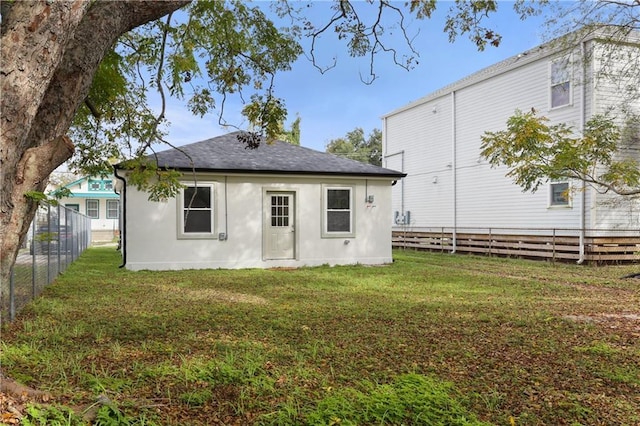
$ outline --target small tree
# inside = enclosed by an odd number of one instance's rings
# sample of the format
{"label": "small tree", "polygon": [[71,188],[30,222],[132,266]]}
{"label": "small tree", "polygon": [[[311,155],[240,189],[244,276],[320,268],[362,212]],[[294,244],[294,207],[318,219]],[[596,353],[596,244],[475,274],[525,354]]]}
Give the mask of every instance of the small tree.
{"label": "small tree", "polygon": [[524,113],[518,109],[513,116],[508,119],[506,130],[495,132],[486,132],[482,137],[481,154],[493,166],[503,165],[509,168],[507,175],[525,190],[535,192],[541,184],[549,180],[566,179],[577,179],[585,182],[604,192],[612,192],[625,196],[640,194],[640,167],[637,154],[640,143],[640,118],[630,114],[622,126],[616,125],[612,119],[604,115],[595,115],[585,125],[584,133],[579,134],[564,123],[549,126],[547,117],[538,117],[534,110]]}
{"label": "small tree", "polygon": [[288,131],[282,123],[281,132],[277,135],[277,139],[287,142],[293,145],[300,145],[301,137],[301,132],[300,128],[301,118],[296,115],[296,119],[292,122],[291,127]]}

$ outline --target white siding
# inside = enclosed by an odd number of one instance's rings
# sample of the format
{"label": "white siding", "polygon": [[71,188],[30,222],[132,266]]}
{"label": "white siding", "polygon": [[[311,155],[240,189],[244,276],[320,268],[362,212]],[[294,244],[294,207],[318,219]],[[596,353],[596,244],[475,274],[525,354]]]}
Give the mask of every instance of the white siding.
{"label": "white siding", "polygon": [[[640,101],[638,97],[638,70],[640,66],[640,48],[636,46],[625,46],[617,45],[613,51],[611,46],[600,43],[596,46],[595,54],[597,69],[593,84],[594,90],[595,113],[600,114],[606,113],[616,118],[619,123],[627,132],[629,128],[624,117],[627,110],[636,114],[640,114]],[[640,224],[640,200],[628,197],[624,198],[610,193],[603,194],[595,192],[592,222],[595,229],[636,229]],[[640,137],[636,130],[635,141],[627,135],[619,155],[623,157],[630,157],[640,161]]]}
{"label": "white siding", "polygon": [[[519,64],[474,82],[464,82],[458,88],[454,83],[450,91],[426,98],[385,117],[384,138],[386,155],[404,151],[404,172],[408,174],[404,181],[404,201],[400,193],[403,186],[396,185],[393,189],[393,211],[401,210],[401,202],[411,213],[411,225],[414,229],[455,226],[459,227],[576,228],[581,226],[582,195],[576,192],[569,207],[549,208],[549,185],[542,185],[536,193],[525,193],[506,176],[506,168],[491,168],[480,156],[481,137],[485,131],[503,130],[507,120],[518,109],[528,112],[532,107],[541,115],[549,117],[552,123],[562,122],[578,127],[582,125],[582,115],[586,113],[586,107],[583,103],[583,92],[581,68],[576,66],[573,71],[571,105],[550,109],[550,61],[555,56],[547,56]],[[397,163],[389,160],[386,165],[398,169]],[[574,62],[578,64],[579,51],[573,53]]]}
{"label": "white siding", "polygon": [[[419,105],[395,116],[389,117],[386,122],[386,155],[404,151],[404,172],[409,174],[399,184],[393,187],[394,197],[393,211],[402,211],[401,205],[404,204],[404,210],[411,213],[411,227],[425,227],[432,223],[436,226],[451,226],[453,206],[452,175],[452,108],[450,96],[443,96],[433,101]],[[393,156],[393,161],[386,162],[388,167],[400,170],[397,166],[397,156]],[[404,185],[404,202],[398,193],[402,191]],[[439,199],[437,203],[432,202],[435,198]]]}
{"label": "white siding", "polygon": [[612,112],[615,116],[622,112],[621,106],[630,108],[640,114],[638,96],[640,88],[638,86],[638,68],[640,68],[640,46],[626,46],[616,45],[614,50],[610,45],[600,43],[596,46],[594,55],[596,67],[594,79],[596,109],[596,113]]}
{"label": "white siding", "polygon": [[[216,182],[216,232],[226,232],[228,240],[208,239],[177,239],[178,210],[175,198],[161,203],[148,202],[146,193],[138,192],[134,187],[126,187],[126,199],[127,223],[125,232],[126,268],[134,270],[149,269],[156,270],[171,269],[296,267],[326,264],[381,264],[391,262],[391,231],[389,220],[391,213],[391,181],[387,179],[378,180],[293,177],[281,177],[227,176],[225,189],[225,176],[208,175],[198,177],[199,181]],[[265,260],[263,254],[263,199],[265,191],[294,191],[296,202],[296,258],[288,260]],[[322,238],[322,184],[349,185],[354,188],[353,200],[355,236],[347,238]],[[373,203],[366,203],[366,195],[375,197]]]}

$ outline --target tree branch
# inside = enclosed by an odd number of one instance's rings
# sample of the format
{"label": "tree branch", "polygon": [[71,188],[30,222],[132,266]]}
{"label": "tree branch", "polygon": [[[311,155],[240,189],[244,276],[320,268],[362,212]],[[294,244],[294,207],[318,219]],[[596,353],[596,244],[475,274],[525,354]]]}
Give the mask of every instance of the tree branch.
{"label": "tree branch", "polygon": [[163,72],[168,31],[170,24],[173,12],[170,12],[166,19],[166,24],[162,31],[162,38],[160,51],[160,55],[156,72],[156,82],[157,90],[160,96],[161,102],[161,110],[155,119],[152,125],[151,133],[147,141],[146,141],[137,149],[137,155],[143,155],[144,151],[156,140],[160,138],[157,133],[157,128],[161,121],[164,119],[166,110],[166,99],[163,87]]}
{"label": "tree branch", "polygon": [[[392,5],[388,0],[378,0],[376,15],[370,24],[365,23],[350,1],[340,1],[335,8],[336,12],[325,25],[316,29],[307,21],[304,26],[311,41],[311,47],[307,56],[315,68],[324,73],[337,65],[337,60],[334,56],[332,63],[326,66],[319,65],[316,53],[316,47],[320,37],[334,27],[339,40],[350,39],[349,48],[351,56],[369,56],[369,79],[361,77],[361,81],[366,84],[370,84],[378,78],[375,72],[375,56],[381,52],[391,53],[395,64],[407,70],[411,69],[415,57],[419,56],[413,45],[413,38],[409,37],[407,28],[405,24],[405,16],[401,9]],[[383,24],[383,20],[386,9],[398,15],[399,29],[410,53],[406,60],[401,60],[397,50],[388,46],[384,39],[385,30]]]}
{"label": "tree branch", "polygon": [[[138,26],[163,16],[189,3],[187,0],[177,0],[158,2],[148,0],[142,1],[129,0],[116,2],[94,2],[81,22],[73,39],[67,47],[60,67],[57,68],[42,102],[34,123],[34,129],[29,137],[33,145],[37,145],[38,141],[46,141],[65,134],[80,103],[86,98],[96,71],[103,57],[120,35]],[[68,84],[72,80],[76,84]]]}

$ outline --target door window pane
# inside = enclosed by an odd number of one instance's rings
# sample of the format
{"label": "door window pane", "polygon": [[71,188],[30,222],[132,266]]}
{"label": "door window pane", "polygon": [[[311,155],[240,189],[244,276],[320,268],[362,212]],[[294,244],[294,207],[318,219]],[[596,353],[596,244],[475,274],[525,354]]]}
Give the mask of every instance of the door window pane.
{"label": "door window pane", "polygon": [[271,227],[289,227],[289,196],[281,196],[271,195]]}

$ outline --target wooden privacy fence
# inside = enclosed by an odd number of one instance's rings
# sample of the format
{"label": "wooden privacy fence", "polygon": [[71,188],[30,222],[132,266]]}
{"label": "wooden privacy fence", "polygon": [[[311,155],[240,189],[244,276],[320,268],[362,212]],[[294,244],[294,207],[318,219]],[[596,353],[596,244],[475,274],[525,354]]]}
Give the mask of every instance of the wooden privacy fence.
{"label": "wooden privacy fence", "polygon": [[[577,229],[536,229],[514,228],[459,228],[455,230],[443,227],[424,230],[394,230],[392,234],[392,246],[396,248],[449,252],[470,253],[482,255],[542,259],[554,261],[578,261],[581,257],[581,231]],[[595,263],[618,263],[640,262],[640,230],[617,230],[613,231],[585,230],[582,239],[584,261]]]}

